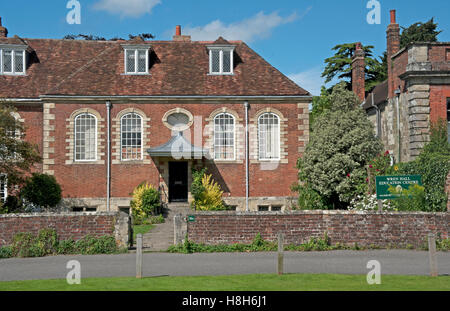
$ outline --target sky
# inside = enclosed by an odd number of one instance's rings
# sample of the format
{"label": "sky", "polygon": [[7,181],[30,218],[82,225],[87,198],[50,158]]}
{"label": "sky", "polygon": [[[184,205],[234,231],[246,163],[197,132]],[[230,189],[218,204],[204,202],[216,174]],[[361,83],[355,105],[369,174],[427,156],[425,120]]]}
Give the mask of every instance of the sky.
{"label": "sky", "polygon": [[[321,76],[324,66],[324,60],[333,55],[332,49],[336,44],[355,42],[374,46],[374,55],[381,55],[386,47],[386,28],[389,22],[389,10],[397,9],[397,23],[405,27],[417,22],[427,22],[432,16],[443,31],[438,37],[439,41],[450,41],[450,20],[448,16],[450,9],[450,1],[446,0],[303,0],[233,0],[223,1],[201,0],[77,0],[81,6],[81,24],[69,24],[66,18],[73,6],[66,7],[72,0],[18,0],[12,1],[0,0],[0,14],[4,26],[8,28],[9,36],[17,35],[23,38],[62,38],[68,34],[91,34],[108,38],[118,36],[126,39],[129,34],[150,33],[156,36],[156,40],[170,40],[174,33],[176,25],[182,25],[182,34],[191,35],[193,40],[215,40],[219,35],[229,40],[242,40],[276,68],[314,95],[319,95],[324,80]],[[367,23],[367,16],[374,8],[371,2],[378,2],[380,6],[380,23],[371,24]]]}

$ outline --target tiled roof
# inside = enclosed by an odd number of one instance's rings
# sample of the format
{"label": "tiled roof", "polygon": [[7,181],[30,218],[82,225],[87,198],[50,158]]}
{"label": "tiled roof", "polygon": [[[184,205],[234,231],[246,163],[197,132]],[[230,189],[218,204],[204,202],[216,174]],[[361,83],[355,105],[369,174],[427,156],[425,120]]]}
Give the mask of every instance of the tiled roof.
{"label": "tiled roof", "polygon": [[[366,98],[364,105],[362,107],[367,110],[373,106],[374,105],[378,105],[386,101],[387,101],[388,95],[388,80],[385,80],[385,81],[377,85],[373,90]],[[373,100],[373,104],[372,106],[372,98]]]}
{"label": "tiled roof", "polygon": [[[0,98],[36,98],[43,95],[112,96],[164,96],[175,95],[184,96],[188,95],[203,96],[237,95],[246,96],[296,96],[309,95],[309,93],[297,85],[268,63],[242,41],[232,41],[228,43],[235,45],[235,62],[234,75],[209,75],[209,60],[207,46],[215,42],[144,41],[152,48],[149,75],[124,75],[124,59],[123,44],[136,44],[136,41],[95,41],[40,39],[23,39],[28,46],[29,58],[26,76],[0,76]],[[0,38],[0,44],[18,44],[22,39],[17,38]],[[221,43],[229,42],[222,38]]]}

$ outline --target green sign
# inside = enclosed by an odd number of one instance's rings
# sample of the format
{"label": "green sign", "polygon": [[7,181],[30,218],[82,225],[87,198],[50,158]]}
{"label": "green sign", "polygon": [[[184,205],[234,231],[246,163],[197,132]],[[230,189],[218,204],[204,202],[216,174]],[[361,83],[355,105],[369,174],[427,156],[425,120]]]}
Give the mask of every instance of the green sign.
{"label": "green sign", "polygon": [[422,187],[421,175],[406,175],[400,176],[376,176],[376,189],[377,199],[381,200],[384,199],[394,199],[399,197],[399,194],[394,194],[389,192],[388,190],[390,186],[394,187],[397,193],[401,192],[404,189],[408,189],[410,185],[416,184]]}
{"label": "green sign", "polygon": [[191,215],[188,216],[188,221],[191,222],[195,222],[195,216]]}

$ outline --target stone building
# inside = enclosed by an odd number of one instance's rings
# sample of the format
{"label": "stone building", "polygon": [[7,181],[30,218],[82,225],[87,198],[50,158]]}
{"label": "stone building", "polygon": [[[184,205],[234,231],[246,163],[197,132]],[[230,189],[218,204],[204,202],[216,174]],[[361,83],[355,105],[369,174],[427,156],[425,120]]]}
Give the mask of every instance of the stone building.
{"label": "stone building", "polygon": [[[209,42],[191,40],[190,36],[182,35],[180,26],[171,41],[145,41],[139,38],[129,41],[95,41],[36,39],[24,39],[17,36],[9,37],[0,20],[0,97],[17,107],[19,118],[27,126],[26,139],[38,146],[44,160],[38,170],[54,176],[63,188],[63,207],[76,210],[115,210],[128,207],[132,190],[144,181],[151,183],[160,190],[164,202],[187,202],[191,200],[191,169],[206,167],[223,189],[225,202],[239,210],[277,210],[289,208],[292,197],[291,186],[297,179],[296,161],[303,153],[309,137],[309,105],[312,99],[311,95],[277,70],[242,41],[228,41],[222,38]],[[2,178],[2,199],[6,198],[7,186]]]}
{"label": "stone building", "polygon": [[[363,102],[362,106],[366,111],[385,147],[398,163],[412,160],[419,155],[425,143],[429,140],[430,128],[432,124],[440,119],[450,121],[450,42],[419,42],[411,44],[400,50],[400,28],[396,21],[396,12],[392,9],[390,23],[387,29],[387,45],[388,79],[378,85],[366,96],[364,89],[364,53],[360,48],[356,50],[353,61],[353,89]],[[450,124],[449,127],[449,140],[450,138]]]}

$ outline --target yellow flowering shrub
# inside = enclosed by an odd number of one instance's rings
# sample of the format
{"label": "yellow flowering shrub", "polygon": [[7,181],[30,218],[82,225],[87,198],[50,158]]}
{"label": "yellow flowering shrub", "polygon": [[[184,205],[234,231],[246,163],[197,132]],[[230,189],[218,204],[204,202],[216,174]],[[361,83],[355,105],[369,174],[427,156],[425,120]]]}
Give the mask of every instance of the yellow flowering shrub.
{"label": "yellow flowering shrub", "polygon": [[158,190],[154,188],[154,186],[148,183],[143,183],[134,189],[132,196],[132,200],[130,203],[132,214],[135,219],[144,219],[154,212],[157,207],[159,207],[160,203],[159,194]]}
{"label": "yellow flowering shrub", "polygon": [[222,200],[222,196],[223,192],[221,189],[219,184],[212,179],[212,175],[204,174],[202,178],[202,184],[204,191],[200,194],[198,199],[195,203],[198,210],[222,210],[226,209],[226,208]]}

